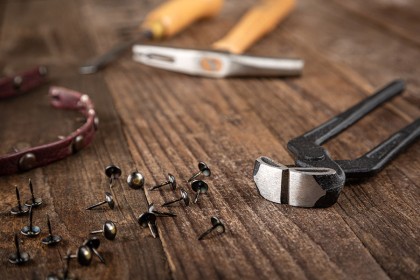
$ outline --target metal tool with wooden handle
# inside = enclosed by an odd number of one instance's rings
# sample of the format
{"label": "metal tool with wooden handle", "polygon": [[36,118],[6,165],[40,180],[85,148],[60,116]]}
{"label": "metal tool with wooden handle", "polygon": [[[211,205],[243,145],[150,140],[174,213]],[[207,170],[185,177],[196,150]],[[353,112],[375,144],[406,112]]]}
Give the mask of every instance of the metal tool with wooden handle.
{"label": "metal tool with wooden handle", "polygon": [[169,37],[173,36],[194,22],[200,19],[216,16],[220,11],[224,1],[222,0],[170,0],[155,10],[149,13],[142,25],[142,30],[149,30],[153,31],[153,39],[160,39],[164,37]]}
{"label": "metal tool with wooden handle", "polygon": [[257,5],[247,12],[229,33],[224,37],[213,44],[211,48],[218,50],[227,51],[231,53],[239,54],[242,53],[266,34],[271,31],[284,19],[291,13],[295,5],[295,0],[267,0]]}
{"label": "metal tool with wooden handle", "polygon": [[93,73],[104,67],[119,56],[136,42],[142,39],[161,39],[167,37],[173,36],[187,27],[187,26],[200,19],[214,16],[218,14],[223,4],[223,0],[171,0],[163,4],[148,14],[141,26],[142,31],[139,36],[130,41],[119,44],[106,53],[98,57],[91,59],[84,65],[79,68],[79,72],[82,74],[88,74]]}
{"label": "metal tool with wooden handle", "polygon": [[213,50],[199,50],[143,45],[135,45],[133,48],[133,59],[147,65],[187,74],[216,78],[236,76],[288,76],[301,75],[304,63],[301,59],[288,59],[237,55],[244,51],[273,28],[292,11],[295,4],[295,0],[267,0],[254,7],[244,15],[238,24],[225,37],[213,44]]}

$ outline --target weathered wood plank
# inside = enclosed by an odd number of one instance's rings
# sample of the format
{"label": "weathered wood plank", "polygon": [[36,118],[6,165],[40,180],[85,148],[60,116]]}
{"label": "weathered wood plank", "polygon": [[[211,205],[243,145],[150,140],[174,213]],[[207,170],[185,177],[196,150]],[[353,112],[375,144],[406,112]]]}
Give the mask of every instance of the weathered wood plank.
{"label": "weathered wood plank", "polygon": [[345,7],[356,15],[365,19],[367,19],[373,23],[385,29],[397,34],[406,40],[410,41],[418,46],[420,45],[420,39],[419,30],[420,20],[419,16],[420,11],[420,7],[415,0],[402,1],[398,0],[385,1],[379,0],[373,1],[335,1],[337,4]]}
{"label": "weathered wood plank", "polygon": [[417,77],[418,69],[409,62],[419,58],[418,46],[407,43],[394,34],[383,30],[365,20],[355,20],[348,16],[348,11],[340,6],[329,6],[316,1],[310,1],[300,5],[295,17],[289,18],[294,24],[288,30],[292,37],[299,39],[299,43],[306,46],[319,55],[328,58],[337,69],[349,68],[344,74],[349,78],[354,80],[359,87],[364,87],[363,79],[372,85],[385,83],[396,78],[404,78],[408,84],[408,89],[405,95],[408,101],[418,108],[418,95],[419,85]]}
{"label": "weathered wood plank", "polygon": [[[281,52],[285,53],[312,56],[316,62],[309,66],[309,76],[302,80],[291,80],[285,85],[280,81],[232,80],[217,81],[193,78],[149,68],[122,59],[116,66],[119,73],[108,71],[106,77],[113,92],[119,92],[115,98],[117,107],[126,125],[127,137],[132,138],[130,150],[136,150],[135,160],[142,163],[147,170],[146,177],[153,176],[154,183],[163,179],[163,174],[175,171],[180,178],[188,176],[188,162],[208,158],[219,174],[216,178],[218,182],[213,190],[211,205],[194,211],[197,218],[189,216],[185,217],[194,229],[184,229],[185,221],[161,224],[162,240],[175,278],[232,275],[255,277],[262,275],[266,277],[325,278],[359,277],[370,278],[387,277],[359,236],[353,232],[355,225],[340,217],[340,206],[336,212],[326,211],[324,215],[300,209],[278,208],[260,200],[251,182],[252,159],[264,152],[278,158],[289,158],[282,145],[276,138],[284,142],[342,110],[363,97],[362,91],[346,79],[345,75],[339,75],[331,68],[332,60],[314,52],[301,43],[288,43],[289,35],[280,34]],[[226,243],[221,249],[213,242],[212,247],[194,247],[194,252],[185,244],[185,237],[200,233],[193,227],[204,214],[210,212],[207,207],[219,209],[218,213],[229,218],[236,227],[231,230],[234,237],[240,236],[238,248]],[[221,18],[221,23],[216,21],[209,27],[204,22],[167,43],[182,46],[206,45],[217,37],[224,26],[231,24],[234,19]],[[263,40],[261,49],[255,46],[250,52],[265,53],[267,49],[273,52],[270,42]],[[154,193],[147,194],[151,201],[163,201],[173,197],[162,191],[162,197]],[[374,141],[367,140],[355,149],[360,153],[369,149]],[[342,139],[332,149],[346,156],[353,156],[351,152],[343,152]],[[232,249],[238,259],[235,263],[226,262]],[[383,124],[379,130],[382,136],[390,133]],[[213,262],[205,269],[199,265],[209,259]],[[312,119],[307,120],[307,112],[318,112]],[[345,150],[351,150],[353,143],[347,140]],[[400,126],[404,123],[391,109]],[[270,228],[272,232],[261,232],[261,228]],[[161,172],[161,178],[155,178],[153,174]],[[252,246],[251,251],[237,249]],[[206,38],[198,36],[200,32],[207,34]],[[253,237],[258,230],[258,241]],[[133,104],[137,110],[128,110]],[[291,210],[294,215],[285,217]],[[388,108],[384,117],[391,112]],[[263,266],[263,272],[256,268]],[[360,128],[355,134],[364,131]],[[253,221],[250,226],[247,219]],[[277,264],[282,264],[280,271]],[[316,79],[324,81],[324,85]],[[325,71],[317,75],[320,70]]]}
{"label": "weathered wood plank", "polygon": [[[75,273],[84,278],[165,278],[328,279],[358,279],[415,278],[419,271],[418,216],[420,150],[417,143],[373,179],[346,187],[336,205],[328,209],[302,209],[268,203],[259,196],[252,182],[253,159],[263,154],[289,164],[293,162],[285,147],[288,140],[319,124],[370,94],[373,89],[399,74],[409,77],[409,92],[373,114],[327,145],[334,158],[353,158],[369,150],[380,141],[419,115],[417,71],[407,58],[402,59],[400,68],[392,67],[399,58],[392,57],[396,51],[411,56],[412,60],[418,57],[418,49],[391,32],[362,20],[355,21],[341,5],[309,1],[299,2],[298,10],[287,21],[248,52],[252,54],[304,57],[307,62],[304,77],[289,79],[245,79],[215,80],[195,78],[151,68],[132,62],[129,53],[101,74],[85,77],[75,75],[75,67],[95,52],[104,52],[121,38],[120,29],[132,24],[158,3],[150,1],[96,2],[56,3],[46,0],[28,6],[25,13],[46,10],[49,15],[62,8],[69,11],[61,20],[67,31],[61,34],[54,25],[44,25],[31,36],[21,30],[14,36],[9,24],[14,22],[13,17],[24,2],[8,7],[5,31],[13,40],[0,48],[0,57],[9,72],[28,63],[31,51],[23,48],[16,52],[17,42],[38,42],[34,51],[38,62],[46,61],[56,66],[57,82],[91,93],[102,121],[100,131],[94,144],[85,151],[64,161],[23,175],[1,178],[0,190],[13,192],[12,184],[23,184],[28,176],[34,177],[37,186],[46,185],[39,190],[54,206],[53,223],[70,243],[55,250],[54,261],[21,268],[12,267],[5,261],[0,264],[9,273],[28,278],[33,274],[40,278],[57,268],[58,258],[65,253],[65,247],[75,248],[86,235],[85,231],[71,231],[76,227],[92,228],[104,217],[118,221],[121,235],[115,242],[103,242],[104,255],[112,265],[106,267],[97,263],[86,270],[74,265]],[[178,206],[170,207],[179,217],[158,220],[160,240],[152,239],[147,229],[140,229],[134,220],[146,206],[146,199],[158,205],[179,195],[166,189],[157,192],[131,190],[120,180],[115,188],[119,207],[113,211],[97,211],[86,214],[82,207],[102,198],[101,193],[108,188],[102,168],[110,162],[119,163],[126,173],[137,167],[145,176],[147,188],[163,180],[169,171],[178,178],[179,184],[192,193],[185,181],[195,170],[198,159],[207,161],[214,174],[209,180],[210,192],[202,197],[199,204],[185,208]],[[199,22],[163,44],[192,47],[205,47],[225,34],[252,1],[241,1],[237,4],[229,1],[219,19]],[[39,117],[50,136],[70,131],[74,124],[70,121],[71,113],[47,109],[40,89],[23,101],[11,100],[0,105],[0,112],[10,117],[22,102],[46,109]],[[18,229],[24,221],[11,219],[6,213],[15,200],[11,193],[1,207],[1,222],[7,221],[7,226],[1,228],[1,259],[6,260],[11,246],[9,228]],[[1,131],[12,131],[13,135],[0,134],[1,149],[8,150],[23,131],[12,127],[30,123],[37,110],[30,108],[25,119],[14,119]],[[195,238],[210,226],[209,218],[216,214],[225,220],[227,228],[226,234],[199,242]],[[36,252],[37,259],[47,259],[46,250],[30,240],[24,247]],[[39,25],[35,17],[23,17],[22,26]],[[394,43],[371,56],[371,50],[388,42],[391,35]],[[42,133],[34,128],[29,140],[43,142]],[[68,204],[66,197],[78,197],[77,207]],[[11,60],[11,54],[23,53],[19,60]],[[338,37],[345,42],[331,46]],[[67,119],[65,125],[57,125],[63,117]],[[41,208],[39,218],[49,209]],[[64,61],[57,61],[63,52]],[[363,32],[357,31],[363,25]]]}

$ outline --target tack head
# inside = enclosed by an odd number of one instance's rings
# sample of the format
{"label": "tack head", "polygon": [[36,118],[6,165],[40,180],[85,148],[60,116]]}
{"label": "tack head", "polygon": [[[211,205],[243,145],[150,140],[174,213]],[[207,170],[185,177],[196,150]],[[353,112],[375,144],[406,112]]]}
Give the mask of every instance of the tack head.
{"label": "tack head", "polygon": [[112,194],[108,192],[105,192],[105,200],[111,209],[114,209],[115,205]]}
{"label": "tack head", "polygon": [[114,209],[115,205],[112,194],[108,192],[105,192],[105,200],[96,204],[90,206],[85,209],[87,210],[91,210],[106,203],[112,209]]}
{"label": "tack head", "polygon": [[52,233],[52,229],[49,216],[47,213],[47,223],[49,234],[47,237],[43,238],[41,242],[46,245],[54,245],[58,243],[62,240],[61,236],[57,235],[53,235]]}
{"label": "tack head", "polygon": [[96,237],[90,237],[89,239],[85,240],[83,244],[85,246],[89,246],[87,247],[92,248],[96,249],[99,248],[100,244],[100,239]]}
{"label": "tack head", "polygon": [[188,206],[190,201],[188,194],[184,189],[180,189],[181,196],[186,206]]}
{"label": "tack head", "polygon": [[33,187],[31,179],[29,179],[29,186],[31,193],[32,198],[26,201],[25,204],[26,206],[31,207],[35,207],[40,206],[43,202],[42,198],[37,198],[34,196]]}
{"label": "tack head", "polygon": [[32,169],[36,164],[36,158],[35,154],[31,153],[26,153],[19,159],[18,166],[21,171],[26,171]]}
{"label": "tack head", "polygon": [[153,212],[155,209],[155,207],[153,203],[149,204],[148,208],[148,212],[150,213],[154,213]]}
{"label": "tack head", "polygon": [[29,207],[25,205],[21,205],[21,207],[16,206],[11,209],[11,214],[16,215],[21,215],[25,214],[29,212]]}
{"label": "tack head", "polygon": [[42,65],[38,67],[38,73],[42,76],[46,76],[48,74],[48,70],[46,66]]}
{"label": "tack head", "polygon": [[139,189],[143,187],[145,182],[144,176],[139,172],[137,171],[133,171],[127,178],[127,182],[130,188],[135,189]]}
{"label": "tack head", "polygon": [[22,76],[15,76],[13,79],[13,84],[16,89],[19,89],[21,86],[23,82],[23,80]]}
{"label": "tack head", "polygon": [[96,249],[98,249],[100,245],[100,239],[96,237],[92,237],[84,241],[83,245],[86,246],[87,246],[91,249],[92,253],[93,253],[99,258],[101,262],[105,264],[106,263],[104,258],[103,257]]}
{"label": "tack head", "polygon": [[156,215],[152,213],[146,212],[142,214],[138,217],[138,223],[144,228],[148,227],[149,222],[150,223],[154,224],[156,221]]}
{"label": "tack head", "polygon": [[218,233],[222,233],[225,232],[225,227],[222,221],[218,218],[214,216],[212,218],[211,216],[211,221],[212,225],[216,228],[215,229]]}
{"label": "tack head", "polygon": [[114,165],[110,165],[105,168],[105,173],[107,177],[111,178],[111,177],[115,178],[119,178],[121,175],[121,170],[118,166]]}
{"label": "tack head", "polygon": [[62,240],[61,236],[55,235],[52,235],[48,236],[42,239],[42,243],[46,245],[53,245],[58,243]]}
{"label": "tack head", "polygon": [[201,180],[196,180],[191,183],[191,188],[192,186],[193,191],[197,192],[200,191],[202,193],[206,193],[208,189],[208,184]]}
{"label": "tack head", "polygon": [[83,148],[84,142],[84,137],[82,135],[78,135],[73,139],[72,146],[72,153],[75,153],[79,151]]}
{"label": "tack head", "polygon": [[167,181],[164,182],[150,188],[149,190],[153,191],[154,190],[160,188],[164,186],[169,185],[171,186],[172,190],[175,190],[177,185],[176,181],[175,176],[171,175],[173,174],[168,173],[167,177]]}
{"label": "tack head", "polygon": [[41,205],[43,201],[42,200],[41,198],[36,198],[34,199],[30,199],[25,202],[25,205],[29,207],[31,206],[35,207]]}
{"label": "tack head", "polygon": [[18,234],[15,234],[14,237],[14,241],[16,249],[16,253],[11,254],[9,257],[9,262],[13,264],[23,264],[29,261],[30,257],[28,253],[24,252],[21,251],[19,247],[21,246],[19,245],[21,241],[18,236]]}
{"label": "tack head", "polygon": [[26,226],[21,229],[21,233],[26,236],[31,237],[38,236],[41,231],[39,227],[38,226],[34,226],[30,227],[31,226]]}
{"label": "tack head", "polygon": [[40,231],[41,231],[39,227],[38,226],[34,226],[32,222],[33,220],[33,209],[31,205],[29,212],[29,219],[28,226],[26,226],[21,229],[21,233],[26,236],[31,237],[33,237],[39,235]]}
{"label": "tack head", "polygon": [[225,232],[225,227],[222,221],[218,218],[214,216],[211,218],[212,227],[205,232],[201,234],[198,238],[198,240],[201,240],[209,234],[214,230],[216,230],[219,234]]}
{"label": "tack head", "polygon": [[80,265],[85,266],[89,266],[92,260],[92,254],[91,249],[87,246],[80,246],[77,251],[77,259]]}
{"label": "tack head", "polygon": [[171,175],[173,174],[168,173],[168,181],[171,186],[172,190],[175,190],[177,185],[175,176]]}
{"label": "tack head", "polygon": [[95,131],[97,131],[99,127],[99,119],[100,118],[96,117],[94,119],[94,127]]}
{"label": "tack head", "polygon": [[185,206],[188,206],[190,201],[188,194],[182,187],[180,190],[181,197],[178,198],[174,200],[166,202],[160,206],[165,207],[171,204],[178,202],[182,200],[184,202]]}
{"label": "tack head", "polygon": [[104,223],[103,230],[103,235],[104,235],[106,239],[110,240],[114,240],[116,236],[117,232],[117,229],[115,223],[111,221],[107,221]]}
{"label": "tack head", "polygon": [[16,256],[18,255],[14,253],[9,256],[9,262],[13,264],[23,264],[29,261],[30,257],[28,253],[24,252],[22,252],[21,251],[20,256]]}
{"label": "tack head", "polygon": [[205,162],[199,162],[198,165],[199,170],[201,171],[203,175],[207,177],[211,175],[211,171],[210,169]]}

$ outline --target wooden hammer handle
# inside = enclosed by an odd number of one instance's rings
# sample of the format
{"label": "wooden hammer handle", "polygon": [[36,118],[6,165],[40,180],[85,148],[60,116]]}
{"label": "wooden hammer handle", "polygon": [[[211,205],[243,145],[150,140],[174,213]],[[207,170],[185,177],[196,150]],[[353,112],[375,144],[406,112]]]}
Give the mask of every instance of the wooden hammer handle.
{"label": "wooden hammer handle", "polygon": [[242,53],[262,37],[276,27],[278,23],[286,17],[293,9],[295,5],[295,0],[266,0],[255,6],[242,17],[237,25],[236,24],[227,35],[212,45],[213,49],[225,51],[232,53],[238,54]]}
{"label": "wooden hammer handle", "polygon": [[142,28],[149,31],[153,34],[153,38],[158,39],[164,37],[170,37],[181,31],[192,23],[200,19],[214,16],[218,14],[223,4],[223,0],[171,0],[166,2],[148,14],[142,26]]}

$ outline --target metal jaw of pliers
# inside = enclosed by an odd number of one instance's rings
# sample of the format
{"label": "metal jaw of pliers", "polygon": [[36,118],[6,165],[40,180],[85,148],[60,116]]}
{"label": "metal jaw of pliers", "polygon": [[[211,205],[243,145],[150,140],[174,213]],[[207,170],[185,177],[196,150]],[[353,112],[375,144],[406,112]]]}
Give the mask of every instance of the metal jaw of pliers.
{"label": "metal jaw of pliers", "polygon": [[273,202],[302,207],[329,207],[336,202],[345,183],[350,180],[366,178],[378,172],[405,148],[416,140],[420,135],[420,117],[393,135],[363,156],[354,160],[333,160],[327,151],[321,145],[349,127],[373,110],[402,92],[404,88],[404,81],[397,80],[392,82],[374,94],[349,109],[310,131],[289,141],[287,146],[289,150],[296,158],[296,166],[290,167],[277,163],[266,157],[261,157],[256,160],[254,168],[254,180],[260,193],[264,198]]}

